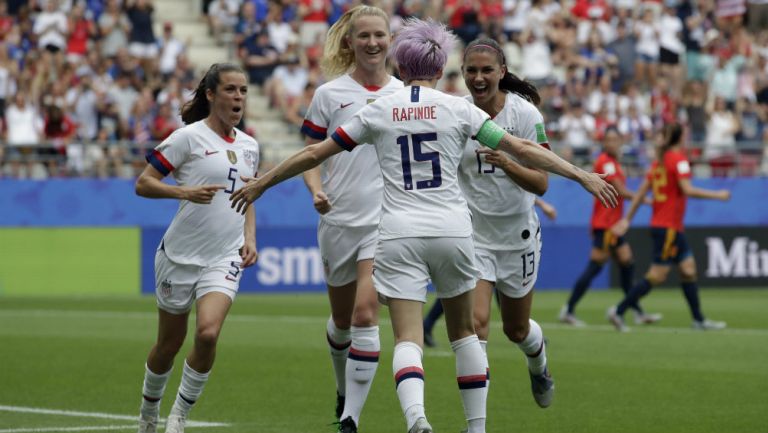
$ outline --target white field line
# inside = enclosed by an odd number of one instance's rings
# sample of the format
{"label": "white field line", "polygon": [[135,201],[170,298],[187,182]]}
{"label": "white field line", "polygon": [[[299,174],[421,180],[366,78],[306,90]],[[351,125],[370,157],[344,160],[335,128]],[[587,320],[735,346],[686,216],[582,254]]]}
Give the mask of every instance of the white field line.
{"label": "white field line", "polygon": [[[130,421],[138,421],[138,416],[124,415],[95,412],[87,412],[63,410],[27,407],[0,405],[0,411],[20,413],[29,413],[45,415],[64,416],[83,418],[91,418]],[[230,424],[212,422],[194,421],[186,421],[186,427],[225,427]],[[0,433],[11,431],[9,430],[0,430]],[[160,419],[161,423],[165,419]]]}
{"label": "white field line", "polygon": [[[67,310],[43,309],[17,310],[6,310],[0,309],[0,318],[5,317],[53,317],[103,319],[126,319],[149,320],[156,319],[157,313],[153,312],[127,312],[105,311]],[[691,333],[698,333],[705,332],[714,334],[756,336],[768,336],[768,328],[728,328],[716,331],[701,331],[686,327],[667,327],[655,325],[647,325],[633,326],[629,323],[632,331],[666,334]],[[327,321],[327,317],[313,316],[267,315],[255,315],[233,314],[228,316],[227,321],[246,323],[260,323],[313,324],[323,324]],[[548,329],[567,330],[579,332],[587,331],[616,332],[612,325],[588,325],[581,327],[552,322],[539,322],[541,326]],[[490,325],[495,328],[501,328],[501,321],[495,320]],[[390,320],[383,318],[379,320],[381,325],[390,325]]]}
{"label": "white field line", "polygon": [[0,433],[27,433],[50,432],[71,432],[94,431],[104,431],[127,430],[134,430],[138,427],[134,424],[128,425],[117,425],[95,426],[71,427],[56,427],[34,428],[24,428],[0,429]]}

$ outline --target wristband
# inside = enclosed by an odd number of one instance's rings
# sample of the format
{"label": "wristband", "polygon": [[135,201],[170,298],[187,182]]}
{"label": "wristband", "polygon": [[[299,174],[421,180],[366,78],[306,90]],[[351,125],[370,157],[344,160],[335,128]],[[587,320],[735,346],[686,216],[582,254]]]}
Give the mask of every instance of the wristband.
{"label": "wristband", "polygon": [[488,118],[484,123],[474,138],[483,145],[492,149],[497,149],[501,140],[505,136],[506,132],[494,122]]}

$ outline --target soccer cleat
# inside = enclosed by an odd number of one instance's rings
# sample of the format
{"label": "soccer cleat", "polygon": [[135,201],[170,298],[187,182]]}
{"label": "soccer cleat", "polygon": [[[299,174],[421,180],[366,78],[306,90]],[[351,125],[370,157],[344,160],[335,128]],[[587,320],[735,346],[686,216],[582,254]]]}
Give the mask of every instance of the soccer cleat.
{"label": "soccer cleat", "polygon": [[184,429],[186,420],[185,416],[179,414],[175,414],[171,413],[168,417],[166,421],[165,428],[165,433],[184,433]]}
{"label": "soccer cleat", "polygon": [[357,428],[354,421],[351,416],[349,416],[343,420],[339,424],[338,433],[357,433]]}
{"label": "soccer cleat", "polygon": [[629,328],[625,324],[623,318],[617,314],[616,310],[616,306],[612,306],[608,308],[606,313],[606,317],[611,324],[620,332],[628,332]]}
{"label": "soccer cleat", "polygon": [[541,408],[545,408],[549,407],[553,399],[555,387],[554,382],[546,366],[543,373],[539,375],[535,375],[529,371],[532,393],[535,401]]}
{"label": "soccer cleat", "polygon": [[692,328],[696,330],[720,330],[726,328],[726,322],[720,321],[715,321],[707,319],[702,320],[704,321],[693,321]]}
{"label": "soccer cleat", "polygon": [[586,325],[586,323],[578,318],[573,314],[568,312],[568,306],[566,305],[561,308],[560,312],[558,317],[560,322],[573,326],[578,327],[582,327]]}
{"label": "soccer cleat", "polygon": [[424,335],[424,342],[425,346],[432,348],[436,347],[436,343],[433,336],[431,332],[425,332]]}
{"label": "soccer cleat", "polygon": [[138,433],[156,433],[157,429],[157,417],[146,417],[140,416],[139,421]]}
{"label": "soccer cleat", "polygon": [[431,426],[424,417],[422,417],[417,419],[413,426],[408,430],[408,433],[434,433]]}
{"label": "soccer cleat", "polygon": [[340,420],[342,414],[343,414],[345,403],[345,396],[340,395],[338,391],[337,390],[336,406],[335,410],[336,418]]}
{"label": "soccer cleat", "polygon": [[641,313],[635,312],[634,317],[634,323],[637,325],[644,325],[653,324],[658,322],[662,319],[663,315],[660,313]]}

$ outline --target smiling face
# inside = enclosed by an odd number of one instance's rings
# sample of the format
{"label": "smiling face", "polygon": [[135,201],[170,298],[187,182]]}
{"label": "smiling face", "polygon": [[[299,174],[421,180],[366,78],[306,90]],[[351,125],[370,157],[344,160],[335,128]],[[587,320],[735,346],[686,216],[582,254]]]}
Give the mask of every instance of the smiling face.
{"label": "smiling face", "polygon": [[475,49],[466,54],[462,70],[466,86],[469,90],[476,105],[483,105],[492,101],[499,90],[499,83],[506,73],[506,67],[500,63],[498,55],[488,50],[479,50]]}
{"label": "smiling face", "polygon": [[209,116],[214,118],[219,122],[232,128],[241,122],[246,101],[245,100],[248,88],[246,78],[244,74],[238,71],[230,71],[220,73],[219,78],[219,83],[215,90],[207,89],[206,95],[210,105],[210,112]]}
{"label": "smiling face", "polygon": [[374,71],[378,69],[384,69],[386,65],[386,58],[391,41],[391,37],[388,26],[388,22],[379,16],[364,15],[357,18],[351,27],[350,32],[345,39],[348,45],[354,51],[356,67],[368,71]]}

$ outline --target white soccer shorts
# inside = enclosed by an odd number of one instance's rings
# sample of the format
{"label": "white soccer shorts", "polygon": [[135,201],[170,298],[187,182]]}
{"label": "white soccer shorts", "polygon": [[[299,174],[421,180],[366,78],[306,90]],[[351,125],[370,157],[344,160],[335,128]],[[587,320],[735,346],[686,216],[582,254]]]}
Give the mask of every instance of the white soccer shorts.
{"label": "white soccer shorts", "polygon": [[203,267],[195,265],[180,264],[170,260],[162,249],[157,249],[155,260],[156,297],[158,308],[173,314],[182,314],[190,311],[194,301],[211,292],[219,292],[228,296],[234,301],[242,274],[240,258],[221,261],[211,266]]}
{"label": "white soccer shorts", "polygon": [[373,279],[375,288],[384,302],[389,298],[411,300],[426,302],[428,280],[432,280],[438,298],[451,298],[472,290],[476,284],[478,272],[474,265],[474,243],[471,237],[462,238],[452,237],[434,237],[430,238],[403,238],[379,241],[375,254]]}
{"label": "white soccer shorts", "polygon": [[481,248],[476,248],[475,257],[475,263],[479,270],[479,278],[495,283],[496,288],[509,298],[518,299],[527,295],[532,289],[537,279],[541,254],[541,237],[540,230],[526,249],[501,251]]}
{"label": "white soccer shorts", "polygon": [[339,287],[357,280],[357,262],[373,258],[378,238],[378,226],[345,227],[328,224],[321,220],[318,226],[318,244],[324,267],[327,284],[333,287]]}

